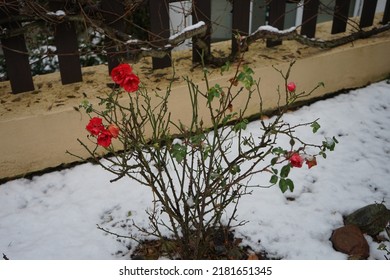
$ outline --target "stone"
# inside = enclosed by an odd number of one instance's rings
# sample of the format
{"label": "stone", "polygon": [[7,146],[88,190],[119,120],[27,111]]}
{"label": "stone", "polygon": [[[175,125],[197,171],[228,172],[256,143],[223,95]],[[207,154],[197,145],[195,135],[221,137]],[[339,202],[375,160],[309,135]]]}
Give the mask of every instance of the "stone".
{"label": "stone", "polygon": [[331,237],[331,241],[335,250],[343,253],[348,254],[350,259],[367,259],[369,256],[369,245],[362,232],[357,225],[349,224],[334,230]]}
{"label": "stone", "polygon": [[344,218],[344,222],[346,225],[353,224],[359,227],[363,233],[365,233],[373,237],[377,236],[379,233],[385,230],[386,225],[390,220],[390,211],[382,204],[371,204],[357,210],[354,212],[348,215]]}

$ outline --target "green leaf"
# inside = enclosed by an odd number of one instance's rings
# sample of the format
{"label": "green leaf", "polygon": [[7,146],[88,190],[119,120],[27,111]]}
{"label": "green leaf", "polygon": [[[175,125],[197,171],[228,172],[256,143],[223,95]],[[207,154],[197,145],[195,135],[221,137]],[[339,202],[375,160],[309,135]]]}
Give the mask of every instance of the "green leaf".
{"label": "green leaf", "polygon": [[289,173],[291,169],[291,168],[290,164],[286,164],[288,165],[283,166],[281,170],[280,175],[283,179],[284,178],[288,177]]}
{"label": "green leaf", "polygon": [[192,136],[190,139],[191,143],[194,145],[198,145],[202,144],[202,143],[205,139],[206,138],[204,134],[199,134]]}
{"label": "green leaf", "polygon": [[228,122],[232,117],[232,116],[233,115],[229,114],[227,115],[223,118],[221,123],[223,124],[221,125],[226,125]]}
{"label": "green leaf", "polygon": [[272,153],[276,155],[280,155],[285,153],[285,149],[284,151],[281,147],[277,147],[273,149],[272,152]]}
{"label": "green leaf", "polygon": [[223,118],[221,123],[223,124],[221,125],[225,125],[237,115],[237,113],[231,113],[233,114],[229,114],[227,115]]}
{"label": "green leaf", "polygon": [[208,94],[208,101],[209,103],[213,101],[214,98],[219,98],[221,94],[223,91],[219,84],[216,84],[215,86],[209,89]]}
{"label": "green leaf", "polygon": [[286,179],[286,183],[290,191],[293,192],[294,188],[294,184],[292,180],[290,179]]}
{"label": "green leaf", "polygon": [[271,165],[275,165],[276,164],[278,159],[279,159],[279,157],[275,157],[271,159]]}
{"label": "green leaf", "polygon": [[240,166],[238,165],[233,165],[230,169],[230,173],[233,175],[235,175],[241,171]]}
{"label": "green leaf", "polygon": [[278,181],[279,177],[275,175],[272,175],[270,179],[270,183],[272,184],[276,184]]}
{"label": "green leaf", "polygon": [[292,137],[289,142],[291,146],[294,146],[295,145],[295,141]]}
{"label": "green leaf", "polygon": [[277,175],[278,173],[278,169],[272,168],[271,167],[272,172]]}
{"label": "green leaf", "polygon": [[251,68],[246,65],[243,67],[243,71],[238,74],[237,76],[237,80],[243,83],[246,89],[250,89],[250,87],[254,84],[254,80],[252,76],[252,75],[254,72]]}
{"label": "green leaf", "polygon": [[230,69],[230,63],[228,60],[221,68],[221,75],[224,75],[222,74]]}
{"label": "green leaf", "polygon": [[285,179],[280,179],[279,183],[279,187],[283,194],[284,193],[287,191],[288,187],[287,183]]}
{"label": "green leaf", "polygon": [[253,69],[248,66],[249,65],[244,65],[243,70],[244,68],[244,72],[248,75],[254,74],[254,73]]}
{"label": "green leaf", "polygon": [[325,87],[325,86],[324,82],[319,82],[318,85],[319,86]]}
{"label": "green leaf", "polygon": [[246,89],[250,89],[251,87],[254,83],[254,81],[252,77],[250,76],[246,78],[244,82],[244,86]]}
{"label": "green leaf", "polygon": [[334,137],[330,138],[326,138],[326,141],[323,141],[323,146],[327,149],[331,151],[334,151],[335,147],[338,142],[336,138]]}
{"label": "green leaf", "polygon": [[244,82],[245,77],[245,73],[242,72],[237,75],[237,80],[242,82],[243,80]]}
{"label": "green leaf", "polygon": [[172,155],[176,160],[176,161],[180,163],[186,156],[187,152],[187,150],[186,146],[183,146],[177,143],[173,145],[171,151]]}
{"label": "green leaf", "polygon": [[243,119],[243,120],[235,125],[234,124],[233,131],[236,132],[237,132],[241,130],[245,130],[247,126],[248,122],[248,120],[247,119]]}
{"label": "green leaf", "polygon": [[313,129],[313,133],[316,133],[320,128],[320,124],[319,126],[318,122],[314,121],[311,125],[312,129]]}
{"label": "green leaf", "polygon": [[92,105],[88,100],[84,99],[79,106],[79,108],[81,108],[85,109],[86,113],[90,113],[94,110],[93,109]]}
{"label": "green leaf", "polygon": [[203,149],[203,154],[204,160],[208,158],[210,154],[211,150],[211,148],[212,147],[208,146],[207,147]]}

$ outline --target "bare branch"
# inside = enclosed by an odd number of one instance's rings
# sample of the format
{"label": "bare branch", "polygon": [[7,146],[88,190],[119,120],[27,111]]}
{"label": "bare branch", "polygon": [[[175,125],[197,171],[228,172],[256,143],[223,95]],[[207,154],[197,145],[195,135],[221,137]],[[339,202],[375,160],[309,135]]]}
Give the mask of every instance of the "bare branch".
{"label": "bare branch", "polygon": [[246,37],[241,37],[241,44],[242,48],[246,47],[258,40],[264,39],[279,40],[294,40],[304,45],[326,49],[332,48],[346,44],[359,39],[367,38],[386,31],[390,29],[390,24],[389,24],[378,27],[374,27],[371,29],[366,31],[364,30],[360,30],[349,35],[334,39],[328,40],[314,39],[298,34],[296,28],[293,28],[285,30],[279,30],[273,27],[269,26],[262,26],[256,31],[250,35]]}

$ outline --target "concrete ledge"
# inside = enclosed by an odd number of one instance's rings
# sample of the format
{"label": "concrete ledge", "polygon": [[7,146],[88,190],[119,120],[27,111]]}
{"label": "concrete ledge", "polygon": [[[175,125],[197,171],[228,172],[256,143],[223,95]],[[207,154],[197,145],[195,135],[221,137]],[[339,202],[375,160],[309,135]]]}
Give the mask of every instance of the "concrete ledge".
{"label": "concrete ledge", "polygon": [[[67,150],[84,157],[88,154],[75,139],[79,138],[87,141],[85,127],[89,117],[74,110],[73,106],[64,106],[59,110],[28,114],[19,117],[3,118],[0,122],[1,141],[0,150],[0,179],[25,176],[25,174],[73,162],[77,159],[65,153]],[[390,70],[390,36],[383,36],[379,39],[360,41],[350,45],[327,51],[319,52],[308,57],[298,59],[293,69],[291,80],[295,81],[299,89],[311,90],[319,82],[325,82],[325,88],[321,88],[310,98],[315,98],[344,89],[357,88],[388,77]],[[277,98],[276,89],[283,81],[278,73],[274,70],[270,64],[263,66],[256,64],[251,64],[256,76],[261,78],[261,91],[264,102],[264,109],[274,109],[277,104]],[[179,83],[173,90],[169,104],[173,119],[179,119],[185,123],[188,119],[191,105],[186,94],[188,88],[184,85]],[[211,79],[211,84],[219,83],[222,87],[230,77],[226,76],[216,76]],[[248,115],[258,113],[258,101],[255,97],[249,106]],[[276,63],[279,69],[286,69],[289,63],[285,62]],[[236,110],[244,98],[233,104]],[[204,87],[200,81],[200,87]]]}

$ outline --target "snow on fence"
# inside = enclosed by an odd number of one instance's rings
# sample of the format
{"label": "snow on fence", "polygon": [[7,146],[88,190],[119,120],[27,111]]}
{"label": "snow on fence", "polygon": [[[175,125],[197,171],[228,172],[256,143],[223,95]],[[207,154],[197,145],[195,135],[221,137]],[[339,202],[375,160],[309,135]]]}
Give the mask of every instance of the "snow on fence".
{"label": "snow on fence", "polygon": [[[163,47],[175,40],[182,39],[187,41],[190,37],[184,35],[192,30],[200,30],[192,40],[201,38],[209,52],[211,48],[212,5],[210,0],[193,0],[191,5],[191,1],[157,0],[149,0],[150,18],[150,40],[155,45]],[[34,86],[29,61],[29,57],[24,34],[20,32],[22,25],[18,20],[20,13],[20,0],[5,0],[0,3],[0,31],[1,45],[6,62],[7,73],[11,84],[12,92],[17,93],[34,90]],[[54,35],[62,83],[67,84],[82,81],[82,77],[77,33],[73,23],[67,19],[67,8],[70,2],[66,0],[50,0],[47,8],[50,12],[45,15],[57,19],[55,31]],[[315,36],[320,0],[265,0],[267,15],[266,24],[282,30],[284,26],[286,11],[286,2],[293,3],[300,7],[302,20],[300,34],[310,38]],[[257,14],[251,14],[253,7],[253,0],[229,0],[232,6],[231,13],[231,38],[238,34],[246,36],[251,28],[250,24]],[[126,22],[122,17],[127,13],[123,1],[115,0],[101,0],[98,9],[104,18],[104,22],[113,30],[123,34],[126,29]],[[351,0],[335,0],[333,16],[332,34],[344,32],[346,29]],[[177,31],[172,31],[172,7],[176,2],[183,3],[182,7],[188,7],[182,11],[189,11],[189,15],[183,17],[191,16],[191,25],[184,19],[185,30]],[[361,11],[360,24],[361,28],[372,25],[379,0],[364,0]],[[107,58],[109,71],[119,63],[118,49],[114,38],[105,38],[105,51]],[[171,59],[169,55],[160,58],[153,57],[153,69],[171,67]],[[386,0],[382,24],[386,24],[390,19],[390,0]],[[194,45],[192,52],[194,62],[199,61],[201,50]],[[282,40],[275,40],[267,39],[267,46],[271,47],[281,44]],[[231,40],[233,53],[238,50],[237,40]]]}

